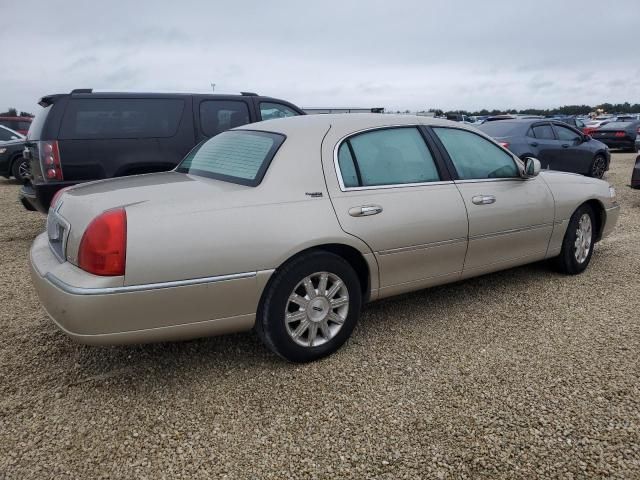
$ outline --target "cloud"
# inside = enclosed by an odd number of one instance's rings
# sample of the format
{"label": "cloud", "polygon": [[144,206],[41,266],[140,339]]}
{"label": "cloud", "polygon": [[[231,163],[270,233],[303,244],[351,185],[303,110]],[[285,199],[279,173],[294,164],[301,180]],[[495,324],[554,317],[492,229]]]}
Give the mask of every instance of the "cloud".
{"label": "cloud", "polygon": [[104,90],[146,90],[211,92],[210,83],[216,83],[216,92],[253,91],[286,99],[302,106],[384,106],[390,109],[549,107],[565,104],[630,101],[640,103],[640,68],[633,63],[633,49],[620,48],[619,32],[635,32],[640,6],[638,0],[619,0],[612,8],[602,8],[602,0],[539,0],[535,2],[443,0],[390,2],[378,0],[364,2],[275,0],[267,2],[187,1],[162,4],[148,0],[113,0],[98,10],[90,9],[81,0],[68,0],[64,3],[24,0],[0,5],[2,18],[11,18],[0,34],[3,45],[11,45],[19,38],[19,48],[5,49],[0,87],[0,104],[31,111],[40,96],[88,86]]}

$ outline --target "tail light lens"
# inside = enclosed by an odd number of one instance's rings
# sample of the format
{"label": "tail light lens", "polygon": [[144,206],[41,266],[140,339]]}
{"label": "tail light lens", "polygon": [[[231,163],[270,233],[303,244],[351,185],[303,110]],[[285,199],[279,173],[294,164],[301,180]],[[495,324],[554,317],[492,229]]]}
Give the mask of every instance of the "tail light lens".
{"label": "tail light lens", "polygon": [[622,131],[615,133],[615,137],[623,137],[625,136],[625,132],[620,132]]}
{"label": "tail light lens", "polygon": [[92,274],[104,276],[115,276],[124,275],[125,271],[126,257],[127,216],[124,207],[113,210],[106,211],[94,219],[87,228],[80,243],[78,258],[79,267]]}
{"label": "tail light lens", "polygon": [[503,148],[508,149],[510,144],[507,142],[499,142],[499,143]]}
{"label": "tail light lens", "polygon": [[59,148],[57,141],[39,141],[39,153],[42,172],[45,179],[50,180],[56,180],[61,181],[63,178]]}

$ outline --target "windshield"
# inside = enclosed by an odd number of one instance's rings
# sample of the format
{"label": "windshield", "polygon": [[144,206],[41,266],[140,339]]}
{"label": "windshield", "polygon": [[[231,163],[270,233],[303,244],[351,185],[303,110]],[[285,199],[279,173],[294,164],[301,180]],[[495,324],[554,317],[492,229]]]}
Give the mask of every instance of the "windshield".
{"label": "windshield", "polygon": [[262,180],[271,161],[279,148],[285,140],[285,135],[268,132],[244,130],[235,130],[221,133],[195,147],[184,159],[177,168],[178,172],[202,176],[249,186],[257,186]]}

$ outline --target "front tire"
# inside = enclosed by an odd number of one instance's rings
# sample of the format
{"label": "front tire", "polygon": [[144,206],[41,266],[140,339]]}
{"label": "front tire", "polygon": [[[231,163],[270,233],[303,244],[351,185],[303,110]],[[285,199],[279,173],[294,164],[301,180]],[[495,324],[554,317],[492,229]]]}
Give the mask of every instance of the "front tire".
{"label": "front tire", "polygon": [[298,256],[276,271],[266,290],[257,315],[255,329],[258,335],[268,348],[286,360],[297,363],[310,362],[329,355],[342,346],[352,333],[360,314],[362,299],[360,283],[356,272],[343,258],[329,252],[315,251]]}
{"label": "front tire", "polygon": [[607,166],[606,159],[603,155],[597,154],[594,158],[592,162],[589,175],[594,178],[598,178],[601,179],[604,175]]}
{"label": "front tire", "polygon": [[560,255],[556,259],[556,265],[559,271],[566,274],[571,275],[582,273],[587,267],[590,262],[592,256],[595,237],[595,216],[592,208],[588,205],[583,205],[574,212],[571,218],[566,232],[564,238]]}

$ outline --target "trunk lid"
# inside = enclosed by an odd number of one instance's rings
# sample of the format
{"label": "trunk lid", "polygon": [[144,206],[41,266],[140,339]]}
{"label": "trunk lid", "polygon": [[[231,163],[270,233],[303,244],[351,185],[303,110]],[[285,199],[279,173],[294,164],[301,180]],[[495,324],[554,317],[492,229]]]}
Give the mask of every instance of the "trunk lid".
{"label": "trunk lid", "polygon": [[[171,171],[96,181],[77,185],[62,192],[49,212],[48,230],[50,242],[55,253],[57,247],[61,255],[77,265],[77,251],[83,234],[90,222],[104,211],[123,207],[128,210],[132,208],[140,209],[151,208],[156,216],[160,210],[169,218],[173,215],[182,215],[204,210],[231,208],[255,202],[256,197],[246,194],[256,190],[250,187]],[[59,246],[54,245],[56,241],[60,242]]]}

